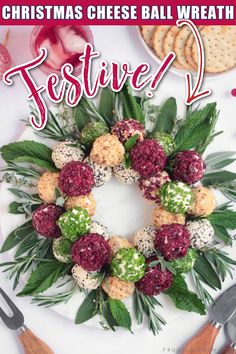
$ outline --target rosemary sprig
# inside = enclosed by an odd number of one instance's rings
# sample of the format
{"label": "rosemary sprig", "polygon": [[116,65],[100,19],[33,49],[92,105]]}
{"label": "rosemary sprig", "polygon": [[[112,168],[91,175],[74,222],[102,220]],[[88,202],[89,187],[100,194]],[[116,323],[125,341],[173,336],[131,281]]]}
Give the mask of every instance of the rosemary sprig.
{"label": "rosemary sprig", "polygon": [[32,166],[25,167],[23,166],[19,166],[14,163],[10,162],[8,162],[7,166],[4,166],[1,170],[1,171],[6,172],[12,172],[17,176],[28,178],[37,179],[40,177],[40,173]]}
{"label": "rosemary sprig", "polygon": [[160,265],[162,271],[169,270],[171,273],[176,274],[176,270],[174,268],[171,264],[171,262],[166,261],[162,255],[158,251],[154,249],[154,253],[156,254],[157,258],[149,263],[150,268],[151,267],[155,267],[156,265]]}
{"label": "rosemary sprig", "polygon": [[144,314],[147,318],[148,320],[148,329],[155,335],[159,333],[162,329],[162,326],[166,324],[166,322],[155,310],[155,309],[157,305],[162,306],[158,301],[157,299],[153,297],[147,296],[140,292],[136,289],[133,296],[133,306],[136,319],[138,323],[138,324],[142,324],[144,318]]}
{"label": "rosemary sprig", "polygon": [[72,298],[75,293],[75,292],[78,287],[77,287],[75,282],[73,282],[72,285],[69,290],[67,290],[64,292],[59,293],[54,295],[41,295],[39,294],[33,297],[32,302],[32,303],[36,303],[39,306],[43,306],[47,308],[63,303],[66,304]]}
{"label": "rosemary sprig", "polygon": [[210,306],[213,302],[214,301],[213,299],[209,293],[205,288],[203,285],[203,283],[198,273],[193,269],[192,269],[191,273],[194,285],[196,289],[198,295],[204,304],[206,308]]}

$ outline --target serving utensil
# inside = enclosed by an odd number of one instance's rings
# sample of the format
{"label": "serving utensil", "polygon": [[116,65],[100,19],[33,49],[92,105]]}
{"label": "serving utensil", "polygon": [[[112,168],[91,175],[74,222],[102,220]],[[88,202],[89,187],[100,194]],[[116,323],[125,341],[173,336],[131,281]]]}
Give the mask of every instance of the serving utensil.
{"label": "serving utensil", "polygon": [[[182,354],[189,354],[198,353],[211,354],[215,340],[221,328],[231,317],[234,313],[236,309],[236,284],[235,284],[220,295],[216,300],[211,307],[209,315],[210,321],[185,345]],[[236,352],[232,352],[235,354]]]}
{"label": "serving utensil", "polygon": [[223,351],[222,354],[236,354],[236,315],[235,313],[227,323],[226,326],[226,331],[227,335],[230,340],[230,342]]}
{"label": "serving utensil", "polygon": [[54,352],[42,341],[36,336],[33,333],[30,329],[25,326],[24,321],[24,317],[22,313],[8,296],[0,286],[0,293],[9,307],[12,312],[12,316],[8,316],[0,306],[0,317],[5,324],[9,329],[17,331],[18,337],[24,349],[25,354],[54,354]]}

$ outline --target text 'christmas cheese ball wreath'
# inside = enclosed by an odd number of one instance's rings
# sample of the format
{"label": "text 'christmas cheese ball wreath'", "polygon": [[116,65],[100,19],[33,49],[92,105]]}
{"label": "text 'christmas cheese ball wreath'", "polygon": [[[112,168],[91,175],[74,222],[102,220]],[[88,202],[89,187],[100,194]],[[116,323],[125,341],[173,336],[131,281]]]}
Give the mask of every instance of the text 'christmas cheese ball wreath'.
{"label": "text 'christmas cheese ball wreath'", "polygon": [[[232,239],[228,230],[236,229],[235,214],[229,202],[217,207],[213,189],[219,189],[231,200],[236,201],[232,191],[236,175],[232,173],[232,180],[224,182],[222,166],[233,161],[233,152],[214,153],[203,160],[202,154],[215,135],[214,131],[217,117],[216,106],[213,102],[196,111],[189,111],[183,120],[176,121],[176,102],[172,97],[159,107],[133,96],[126,84],[120,93],[112,93],[106,88],[102,93],[99,109],[84,97],[72,113],[68,108],[56,115],[50,112],[50,118],[45,129],[39,133],[41,137],[57,140],[52,149],[43,144],[32,141],[21,141],[1,147],[2,158],[7,162],[3,179],[19,187],[10,190],[18,199],[9,206],[9,213],[25,214],[28,220],[9,235],[2,246],[2,252],[17,246],[14,260],[3,265],[17,287],[19,278],[27,271],[32,271],[20,295],[30,295],[41,305],[49,306],[69,301],[72,296],[76,296],[76,289],[84,291],[85,297],[75,317],[76,324],[82,323],[97,315],[101,316],[103,326],[113,329],[120,326],[131,330],[131,315],[122,300],[132,296],[136,321],[141,325],[144,317],[148,317],[149,328],[155,335],[166,321],[156,313],[156,308],[160,304],[155,297],[161,293],[170,297],[178,309],[205,314],[206,307],[213,300],[205,285],[215,290],[221,288],[221,284],[236,262],[221,250],[222,244],[231,245]],[[137,183],[144,198],[155,205],[152,225],[145,225],[128,239],[115,235],[93,217],[98,207],[92,191],[108,182],[113,175],[120,182],[128,184]],[[60,280],[68,285],[66,291],[55,295],[42,294]],[[37,192],[32,194],[19,189],[20,183],[29,188],[36,184]],[[186,282],[190,276],[193,280],[197,293],[189,290]],[[110,111],[106,107],[113,107]]]}

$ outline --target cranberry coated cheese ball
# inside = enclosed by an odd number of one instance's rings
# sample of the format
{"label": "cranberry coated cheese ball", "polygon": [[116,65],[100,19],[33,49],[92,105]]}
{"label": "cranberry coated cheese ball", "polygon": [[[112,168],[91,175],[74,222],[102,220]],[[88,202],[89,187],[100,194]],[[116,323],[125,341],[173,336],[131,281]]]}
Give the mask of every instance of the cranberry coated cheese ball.
{"label": "cranberry coated cheese ball", "polygon": [[113,135],[116,135],[120,142],[123,144],[130,138],[135,135],[138,134],[138,140],[141,141],[144,139],[144,127],[139,121],[132,119],[124,119],[124,120],[117,122],[113,127],[111,131]]}
{"label": "cranberry coated cheese ball", "polygon": [[174,180],[176,180],[181,181],[190,185],[195,183],[197,182],[202,178],[205,171],[205,167],[206,167],[205,163],[200,154],[199,155],[196,151],[190,150],[186,150],[177,154],[174,158],[172,162],[172,172]]}
{"label": "cranberry coated cheese ball", "polygon": [[141,178],[139,182],[139,187],[142,193],[144,198],[151,201],[156,203],[160,203],[159,188],[165,183],[170,181],[170,179],[168,173],[164,171],[160,172],[157,172],[155,175],[148,178]]}
{"label": "cranberry coated cheese ball", "polygon": [[90,158],[91,160],[99,165],[104,165],[110,167],[114,167],[120,164],[123,160],[125,152],[124,146],[122,145],[116,136],[110,134],[106,134],[96,139],[93,145],[93,147],[90,154]]}
{"label": "cranberry coated cheese ball", "polygon": [[163,170],[165,166],[166,160],[166,156],[162,147],[158,142],[152,139],[147,139],[143,141],[137,142],[131,151],[131,167],[137,172],[142,176],[140,177],[146,178],[150,177]]}
{"label": "cranberry coated cheese ball", "polygon": [[44,202],[48,203],[52,203],[56,201],[56,196],[55,191],[59,186],[59,173],[48,172],[44,172],[40,177],[38,183],[37,188],[39,196]]}
{"label": "cranberry coated cheese ball", "polygon": [[94,179],[93,172],[90,166],[85,163],[72,161],[66,164],[63,168],[60,173],[59,180],[59,186],[62,192],[71,197],[77,196],[81,196],[86,195],[90,193],[94,185]]}
{"label": "cranberry coated cheese ball", "polygon": [[72,161],[82,161],[84,157],[84,153],[82,149],[75,144],[74,142],[68,141],[62,141],[64,142],[60,142],[53,147],[52,158],[53,161],[55,165],[58,169],[62,169],[66,164]]}
{"label": "cranberry coated cheese ball", "polygon": [[44,204],[37,208],[32,215],[32,224],[36,232],[42,236],[49,238],[57,238],[61,236],[61,232],[59,227],[58,227],[57,223],[60,217],[64,212],[64,210],[62,207],[54,205],[55,204]]}

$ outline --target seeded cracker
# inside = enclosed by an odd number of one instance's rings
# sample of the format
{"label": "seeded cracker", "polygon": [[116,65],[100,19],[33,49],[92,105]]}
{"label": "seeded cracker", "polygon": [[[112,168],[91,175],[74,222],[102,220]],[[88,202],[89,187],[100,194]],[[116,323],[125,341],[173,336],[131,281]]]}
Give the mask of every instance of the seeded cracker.
{"label": "seeded cracker", "polygon": [[[186,59],[189,64],[196,70],[197,70],[197,64],[194,60],[192,54],[192,47],[195,41],[195,38],[193,34],[190,34],[190,35],[187,40],[186,43],[184,50]],[[199,25],[198,30],[200,30],[204,27]]]}
{"label": "seeded cracker", "polygon": [[193,68],[187,60],[185,54],[185,46],[188,39],[191,33],[191,29],[187,26],[184,26],[177,34],[175,38],[174,45],[174,51],[176,55],[176,59],[177,63],[185,69],[193,69]]}
{"label": "seeded cracker", "polygon": [[154,31],[157,26],[141,26],[141,33],[144,40],[147,44],[148,46],[153,47],[153,39],[152,41]]}
{"label": "seeded cracker", "polygon": [[[205,71],[209,73],[218,73],[223,72],[230,69],[236,65],[236,26],[204,26],[201,31],[201,34],[204,46],[205,52]],[[197,63],[198,57],[197,45],[194,42],[192,50],[193,58]]]}
{"label": "seeded cracker", "polygon": [[[170,27],[170,29],[166,34],[166,35],[164,39],[163,47],[164,55],[165,57],[170,51],[174,52],[174,45],[175,39],[177,35],[180,31],[180,28],[176,26],[172,26],[174,27]],[[175,59],[175,61],[173,63],[174,66],[180,69],[183,69],[183,67],[178,64]]]}
{"label": "seeded cracker", "polygon": [[154,31],[153,38],[153,46],[156,54],[160,59],[164,59],[165,58],[165,54],[163,49],[164,39],[171,26],[157,26],[156,30]]}

